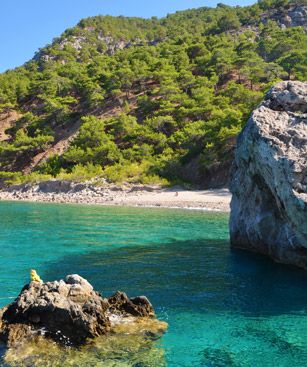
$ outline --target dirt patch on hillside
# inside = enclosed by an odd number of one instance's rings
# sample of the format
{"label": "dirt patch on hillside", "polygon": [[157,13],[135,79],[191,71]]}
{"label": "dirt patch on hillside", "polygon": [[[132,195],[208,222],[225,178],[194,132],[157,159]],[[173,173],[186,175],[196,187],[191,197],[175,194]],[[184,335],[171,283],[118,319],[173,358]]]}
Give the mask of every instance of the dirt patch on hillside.
{"label": "dirt patch on hillside", "polygon": [[8,112],[4,112],[0,113],[0,142],[3,141],[9,140],[11,138],[10,137],[7,133],[6,135],[6,130],[12,127],[16,121],[22,117],[22,115],[15,111],[6,111]]}

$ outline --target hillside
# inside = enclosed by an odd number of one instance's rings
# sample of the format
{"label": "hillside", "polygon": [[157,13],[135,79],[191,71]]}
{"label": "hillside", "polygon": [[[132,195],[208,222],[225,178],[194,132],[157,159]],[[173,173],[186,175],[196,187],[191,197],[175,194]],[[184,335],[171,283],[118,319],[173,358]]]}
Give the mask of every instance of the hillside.
{"label": "hillside", "polygon": [[178,12],[161,19],[155,18],[148,19],[102,16],[93,17],[81,20],[76,27],[67,30],[50,44],[38,51],[32,60],[22,66],[0,75],[0,181],[5,182],[20,182],[53,178],[79,180],[99,176],[113,182],[170,183],[185,183],[206,187],[215,187],[227,185],[236,136],[269,87],[277,81],[290,79],[307,80],[307,0],[263,0],[250,7],[231,7],[220,4],[215,8],[201,8]]}

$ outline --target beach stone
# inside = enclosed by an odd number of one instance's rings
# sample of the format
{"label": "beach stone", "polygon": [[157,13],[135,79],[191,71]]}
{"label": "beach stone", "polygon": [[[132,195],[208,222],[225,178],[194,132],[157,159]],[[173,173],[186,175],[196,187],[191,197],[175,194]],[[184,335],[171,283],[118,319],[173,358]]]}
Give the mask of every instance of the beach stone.
{"label": "beach stone", "polygon": [[42,335],[61,344],[76,346],[84,344],[88,340],[108,333],[111,329],[111,319],[113,314],[121,320],[128,317],[145,317],[153,318],[155,314],[152,306],[145,296],[129,299],[125,293],[119,291],[108,300],[95,291],[89,281],[76,274],[69,275],[63,280],[43,283],[39,282],[32,282],[24,287],[15,301],[0,311],[0,339],[10,347],[14,346],[36,335]]}
{"label": "beach stone", "polygon": [[269,256],[279,262],[307,268],[307,82],[288,81],[279,83],[270,90],[262,103],[254,112],[238,137],[230,188],[232,194],[230,222],[230,236],[232,246],[258,252]]}

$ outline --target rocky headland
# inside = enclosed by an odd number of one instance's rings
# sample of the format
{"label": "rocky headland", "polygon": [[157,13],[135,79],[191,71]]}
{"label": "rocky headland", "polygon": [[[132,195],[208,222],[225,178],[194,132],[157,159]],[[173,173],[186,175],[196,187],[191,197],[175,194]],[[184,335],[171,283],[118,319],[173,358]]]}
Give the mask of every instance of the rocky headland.
{"label": "rocky headland", "polygon": [[[52,341],[62,346],[81,346],[98,337],[112,335],[121,329],[126,333],[137,332],[142,336],[155,338],[162,335],[167,328],[167,324],[156,319],[154,310],[148,299],[144,296],[130,298],[124,293],[119,291],[109,298],[104,298],[93,289],[92,285],[80,276],[76,275],[69,275],[63,280],[43,283],[34,281],[24,286],[21,292],[14,302],[4,308],[0,312],[0,340],[10,348],[16,348],[22,344],[40,338]],[[140,324],[140,329],[136,326]]]}
{"label": "rocky headland", "polygon": [[269,256],[279,262],[307,268],[307,83],[290,81],[279,83],[270,90],[261,105],[255,110],[238,138],[230,189],[233,195],[231,204],[230,233],[232,246],[258,252]]}

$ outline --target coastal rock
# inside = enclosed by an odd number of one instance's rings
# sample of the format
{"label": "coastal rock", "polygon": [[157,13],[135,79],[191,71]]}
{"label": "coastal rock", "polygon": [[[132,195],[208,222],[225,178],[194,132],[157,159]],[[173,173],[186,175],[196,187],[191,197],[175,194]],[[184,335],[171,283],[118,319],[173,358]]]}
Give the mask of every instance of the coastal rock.
{"label": "coastal rock", "polygon": [[125,293],[118,292],[108,300],[93,289],[92,285],[79,275],[69,275],[63,280],[43,283],[39,282],[32,282],[24,287],[15,301],[0,311],[0,339],[10,347],[38,335],[42,335],[61,344],[70,345],[82,345],[89,339],[107,334],[112,328],[112,321],[115,316],[117,325],[126,317],[131,323],[139,316],[150,318],[154,318],[154,310],[147,298],[143,296],[129,299]]}
{"label": "coastal rock", "polygon": [[10,305],[6,309],[2,317],[2,322],[4,326],[2,329],[2,336],[11,345],[21,339],[19,333],[15,330],[23,330],[27,326],[28,333],[24,332],[25,335],[36,330],[43,330],[47,336],[57,341],[68,342],[72,344],[81,344],[88,338],[92,338],[104,334],[110,330],[110,323],[106,314],[108,307],[108,302],[95,292],[88,282],[80,277],[69,276],[64,280],[44,283],[32,282],[24,287],[17,299]]}
{"label": "coastal rock", "polygon": [[279,262],[285,263],[307,268],[307,99],[307,83],[290,81],[279,83],[270,90],[262,104],[255,110],[238,138],[235,159],[230,188],[233,195],[231,205],[230,228],[231,245],[235,247],[252,250],[269,256]]}
{"label": "coastal rock", "polygon": [[115,314],[117,313],[131,315],[141,317],[154,317],[155,315],[153,307],[149,301],[146,296],[141,296],[130,299],[128,297],[124,292],[115,292],[117,293],[108,299],[110,307],[110,311]]}

